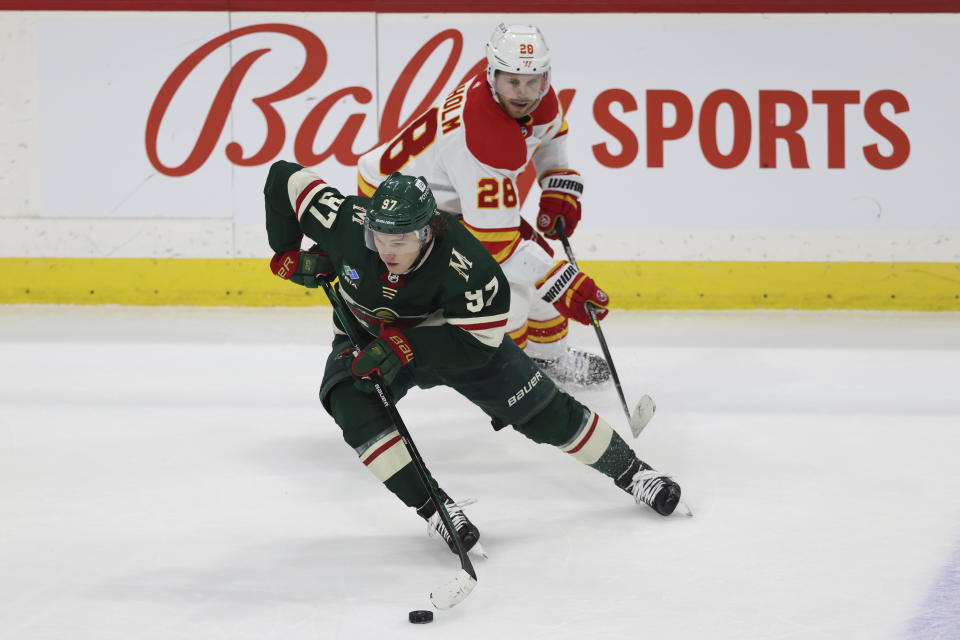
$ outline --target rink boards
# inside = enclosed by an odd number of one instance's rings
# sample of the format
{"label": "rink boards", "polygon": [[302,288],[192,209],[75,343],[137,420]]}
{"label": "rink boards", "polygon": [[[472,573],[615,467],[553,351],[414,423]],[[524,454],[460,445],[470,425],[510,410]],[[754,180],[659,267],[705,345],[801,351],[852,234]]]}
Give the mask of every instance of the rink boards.
{"label": "rink boards", "polygon": [[[569,163],[585,176],[584,218],[572,240],[576,256],[622,308],[839,308],[940,310],[960,308],[960,191],[954,187],[960,126],[953,107],[960,99],[952,61],[960,59],[959,16],[949,3],[924,3],[919,10],[945,13],[493,13],[508,5],[484,4],[491,13],[377,13],[386,3],[362,3],[363,11],[303,13],[296,3],[273,4],[291,11],[200,11],[177,11],[178,3],[156,2],[149,11],[0,11],[0,32],[6,43],[0,70],[7,81],[0,105],[0,303],[31,302],[150,304],[315,304],[317,296],[270,280],[261,191],[267,168],[276,159],[297,160],[346,192],[355,189],[356,156],[404,128],[410,119],[475,71],[495,22],[535,22],[544,30],[554,58],[553,84],[567,115]],[[531,171],[516,181],[523,216],[534,218],[539,194]],[[876,11],[900,11],[920,5],[886,3]],[[733,9],[765,11],[762,3],[732,3]]]}
{"label": "rink boards", "polygon": [[[610,295],[614,309],[857,309],[942,311],[960,309],[958,264],[911,262],[898,263],[724,262],[643,262],[583,261],[580,268],[594,276]],[[146,305],[305,306],[327,304],[321,290],[298,287],[273,277],[266,259],[116,259],[52,258],[30,259],[0,258],[0,303],[119,304]]]}

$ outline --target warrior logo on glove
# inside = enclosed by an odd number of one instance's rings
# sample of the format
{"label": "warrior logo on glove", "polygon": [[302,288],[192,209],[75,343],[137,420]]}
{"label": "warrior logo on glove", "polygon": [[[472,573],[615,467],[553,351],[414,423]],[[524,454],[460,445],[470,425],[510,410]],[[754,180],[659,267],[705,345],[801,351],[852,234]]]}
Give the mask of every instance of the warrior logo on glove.
{"label": "warrior logo on glove", "polygon": [[561,315],[586,325],[592,324],[591,310],[597,320],[603,319],[608,313],[609,295],[597,286],[593,279],[580,271],[568,261],[559,261],[543,280],[537,282],[537,291],[541,298],[554,306]]}
{"label": "warrior logo on glove", "polygon": [[546,173],[539,179],[542,191],[540,202],[540,210],[537,220],[537,229],[549,238],[557,239],[559,235],[556,228],[558,219],[562,219],[565,232],[567,236],[572,234],[581,217],[581,209],[580,198],[583,192],[583,180],[579,173],[570,169],[557,169]]}

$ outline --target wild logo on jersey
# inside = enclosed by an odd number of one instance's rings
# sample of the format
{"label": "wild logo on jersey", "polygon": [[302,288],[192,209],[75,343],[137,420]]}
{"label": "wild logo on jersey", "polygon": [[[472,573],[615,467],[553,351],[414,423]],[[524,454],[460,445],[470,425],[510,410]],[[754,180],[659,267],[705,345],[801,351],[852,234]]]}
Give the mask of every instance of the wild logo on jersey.
{"label": "wild logo on jersey", "polygon": [[384,326],[389,325],[394,329],[401,330],[422,322],[429,314],[422,314],[414,316],[402,316],[392,308],[385,306],[378,306],[374,308],[367,307],[359,303],[341,290],[341,296],[355,317],[359,320],[366,330],[373,334],[378,334]]}

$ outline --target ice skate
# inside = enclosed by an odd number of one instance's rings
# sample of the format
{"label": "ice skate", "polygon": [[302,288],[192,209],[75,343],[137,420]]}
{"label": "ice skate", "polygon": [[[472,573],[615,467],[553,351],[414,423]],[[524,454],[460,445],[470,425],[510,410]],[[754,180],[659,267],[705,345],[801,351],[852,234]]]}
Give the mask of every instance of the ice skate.
{"label": "ice skate", "polygon": [[616,482],[619,487],[632,495],[638,504],[644,504],[650,507],[660,514],[666,516],[670,515],[681,505],[681,512],[687,515],[692,515],[691,511],[681,500],[681,487],[668,475],[657,471],[637,459],[631,466]]}
{"label": "ice skate", "polygon": [[578,387],[590,387],[604,384],[610,379],[611,375],[606,362],[601,356],[575,348],[567,347],[563,354],[554,359],[531,358],[537,366],[557,384]]}
{"label": "ice skate", "polygon": [[[477,502],[473,499],[467,499],[455,503],[446,493],[441,490],[440,495],[465,550],[487,558],[486,554],[479,542],[480,533],[476,526],[469,520],[463,510],[464,507]],[[417,513],[427,521],[428,527],[428,533],[431,537],[438,536],[444,540],[455,555],[457,551],[455,543],[450,537],[440,515],[430,500],[426,504],[417,509]]]}

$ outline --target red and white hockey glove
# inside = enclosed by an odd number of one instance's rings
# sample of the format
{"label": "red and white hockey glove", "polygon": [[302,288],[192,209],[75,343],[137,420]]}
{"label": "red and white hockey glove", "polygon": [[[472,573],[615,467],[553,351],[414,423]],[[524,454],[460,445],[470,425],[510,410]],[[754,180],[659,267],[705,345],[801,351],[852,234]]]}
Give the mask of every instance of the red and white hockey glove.
{"label": "red and white hockey glove", "polygon": [[270,263],[271,271],[278,277],[292,281],[308,288],[317,288],[320,279],[330,282],[336,279],[336,270],[328,255],[320,249],[319,245],[315,245],[308,251],[293,250],[275,254]]}
{"label": "red and white hockey glove", "polygon": [[570,169],[557,169],[546,173],[541,177],[539,182],[542,190],[537,221],[537,229],[550,239],[558,239],[559,235],[556,228],[558,219],[563,219],[566,236],[571,236],[581,217],[581,207],[580,198],[583,192],[583,180],[579,173]]}
{"label": "red and white hockey glove", "polygon": [[374,391],[372,376],[377,375],[381,377],[384,384],[390,385],[402,367],[410,363],[414,357],[413,349],[403,333],[392,329],[384,328],[376,338],[354,357],[351,367],[351,372],[355,378],[354,385],[362,391],[369,392]]}
{"label": "red and white hockey glove", "polygon": [[551,270],[544,279],[537,283],[537,291],[544,300],[552,304],[565,317],[570,318],[582,324],[589,325],[593,323],[587,310],[587,305],[591,305],[598,320],[603,319],[608,314],[609,296],[598,287],[593,279],[581,272],[568,261],[561,261]]}

